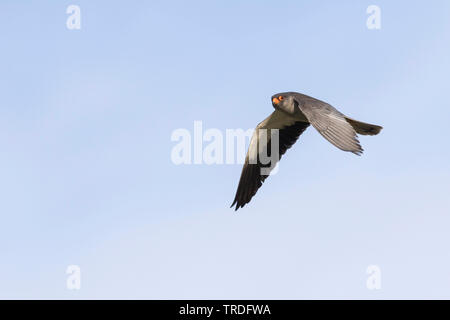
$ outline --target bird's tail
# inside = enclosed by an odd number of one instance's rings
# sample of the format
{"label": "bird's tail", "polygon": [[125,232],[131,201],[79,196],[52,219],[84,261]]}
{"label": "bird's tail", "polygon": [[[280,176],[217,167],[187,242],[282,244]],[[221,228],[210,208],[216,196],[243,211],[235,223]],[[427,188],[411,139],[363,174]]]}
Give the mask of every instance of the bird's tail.
{"label": "bird's tail", "polygon": [[383,127],[376,125],[366,123],[358,121],[355,120],[347,117],[345,117],[346,121],[353,127],[358,134],[365,135],[377,135],[383,128]]}

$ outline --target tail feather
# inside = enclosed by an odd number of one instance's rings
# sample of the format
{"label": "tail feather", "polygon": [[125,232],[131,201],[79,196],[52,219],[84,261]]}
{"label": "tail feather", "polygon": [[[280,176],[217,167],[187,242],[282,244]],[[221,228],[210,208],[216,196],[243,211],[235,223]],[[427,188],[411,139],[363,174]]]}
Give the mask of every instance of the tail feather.
{"label": "tail feather", "polygon": [[358,134],[365,135],[377,135],[383,128],[383,127],[376,125],[366,123],[362,122],[346,117],[346,121],[353,127]]}

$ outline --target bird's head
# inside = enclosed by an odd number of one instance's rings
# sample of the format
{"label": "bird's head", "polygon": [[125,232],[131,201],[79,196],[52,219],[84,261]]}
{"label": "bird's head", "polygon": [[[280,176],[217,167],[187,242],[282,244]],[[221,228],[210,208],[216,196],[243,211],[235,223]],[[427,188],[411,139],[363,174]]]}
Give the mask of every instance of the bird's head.
{"label": "bird's head", "polygon": [[293,94],[289,92],[285,92],[287,93],[278,93],[272,96],[271,99],[273,107],[276,109],[282,110],[288,113],[292,114],[296,111],[295,110],[298,105],[297,101],[295,99]]}

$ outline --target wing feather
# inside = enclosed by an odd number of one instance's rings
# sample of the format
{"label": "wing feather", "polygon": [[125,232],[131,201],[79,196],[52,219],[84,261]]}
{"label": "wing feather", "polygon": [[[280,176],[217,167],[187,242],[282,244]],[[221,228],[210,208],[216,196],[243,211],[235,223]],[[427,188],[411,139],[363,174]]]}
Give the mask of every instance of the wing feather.
{"label": "wing feather", "polygon": [[308,120],[322,136],[339,149],[359,155],[363,154],[363,150],[360,144],[355,130],[350,123],[346,120],[345,116],[330,105],[322,101],[312,98],[304,98],[299,104],[299,108]]}
{"label": "wing feather", "polygon": [[[260,129],[279,129],[279,150],[277,162],[280,160],[282,155],[296,142],[298,138],[306,129],[310,124],[306,122],[301,122],[287,115],[280,111],[276,110],[268,117],[257,126],[253,134],[242,171],[235,198],[231,207],[235,205],[235,210],[243,207],[250,201],[257,191],[262,185],[268,175],[262,173],[262,169],[272,169],[276,164],[263,164],[260,160],[259,150],[258,146],[261,138]],[[270,157],[271,151],[270,133],[267,133],[268,138],[264,150]]]}

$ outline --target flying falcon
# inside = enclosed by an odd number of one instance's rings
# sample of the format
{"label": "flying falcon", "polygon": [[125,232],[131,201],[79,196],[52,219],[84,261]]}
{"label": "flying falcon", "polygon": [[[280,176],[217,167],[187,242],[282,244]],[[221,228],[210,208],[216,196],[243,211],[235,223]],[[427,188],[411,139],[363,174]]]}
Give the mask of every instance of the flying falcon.
{"label": "flying falcon", "polygon": [[[231,207],[235,206],[235,210],[243,207],[250,201],[281,157],[297,140],[302,133],[311,125],[326,139],[339,149],[361,155],[363,151],[356,134],[367,135],[377,135],[383,127],[354,120],[346,116],[327,103],[303,94],[292,92],[274,94],[272,98],[272,104],[275,110],[270,116],[258,124],[252,136],[241,175],[235,198]],[[278,148],[278,153],[272,153],[271,147],[275,144]],[[278,137],[275,130],[270,129],[278,129]],[[273,160],[271,154],[275,155]],[[268,161],[269,157],[273,161]]]}

